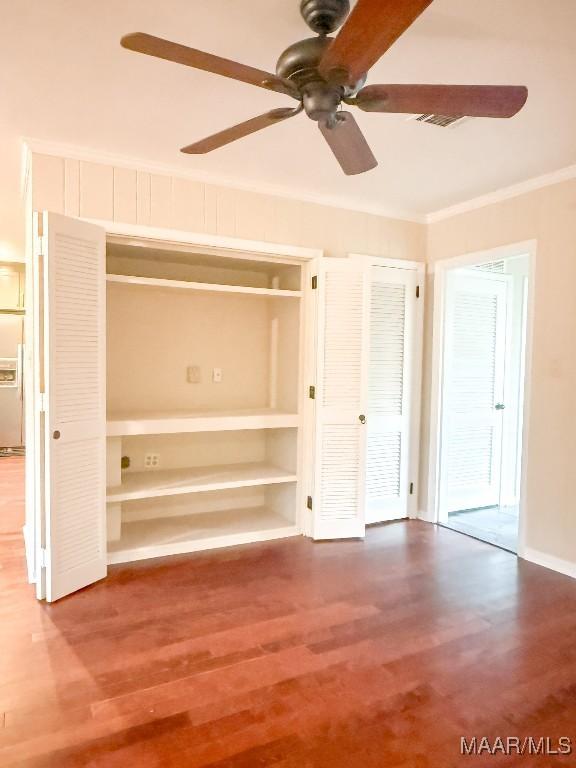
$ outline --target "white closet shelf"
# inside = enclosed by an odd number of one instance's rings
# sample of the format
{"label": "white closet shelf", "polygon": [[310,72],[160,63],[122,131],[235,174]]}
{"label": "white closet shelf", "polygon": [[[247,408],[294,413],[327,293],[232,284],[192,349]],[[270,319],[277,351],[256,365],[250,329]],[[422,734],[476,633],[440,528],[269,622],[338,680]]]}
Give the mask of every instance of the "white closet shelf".
{"label": "white closet shelf", "polygon": [[244,286],[206,283],[157,278],[151,278],[113,274],[108,274],[106,278],[108,282],[134,286],[164,288],[182,290],[204,291],[224,293],[239,293],[266,296],[298,298],[302,296],[302,291],[263,288]]}
{"label": "white closet shelf", "polygon": [[107,502],[113,503],[206,491],[212,491],[293,482],[297,480],[296,474],[265,463],[238,464],[130,473],[125,474],[121,485],[107,490]]}
{"label": "white closet shelf", "polygon": [[289,521],[265,507],[240,509],[173,517],[160,517],[152,519],[122,523],[122,534],[120,540],[108,543],[108,564],[130,562],[160,556],[182,554],[197,551],[294,536],[299,534],[298,527]]}
{"label": "white closet shelf", "polygon": [[161,412],[133,412],[109,413],[107,421],[107,436],[114,437],[132,435],[163,434],[258,429],[293,427],[299,427],[299,415],[271,409],[251,410],[197,412],[191,411]]}

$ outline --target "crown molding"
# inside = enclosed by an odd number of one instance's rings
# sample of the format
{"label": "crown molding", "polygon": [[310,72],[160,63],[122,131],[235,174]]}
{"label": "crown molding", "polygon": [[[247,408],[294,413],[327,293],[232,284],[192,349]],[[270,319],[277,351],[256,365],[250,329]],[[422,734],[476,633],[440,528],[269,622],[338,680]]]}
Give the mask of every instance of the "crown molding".
{"label": "crown molding", "polygon": [[180,166],[159,163],[144,159],[116,154],[68,144],[27,137],[22,140],[30,152],[56,156],[74,160],[104,164],[146,172],[174,176],[213,185],[223,186],[237,190],[269,195],[281,198],[374,215],[387,218],[424,224],[427,215],[403,210],[390,209],[384,206],[360,203],[356,200],[344,197],[311,193],[307,191],[261,182],[249,182],[240,178],[196,169],[188,170]]}
{"label": "crown molding", "polygon": [[427,214],[424,218],[427,224],[434,223],[496,203],[504,201],[521,195],[576,178],[576,164],[574,164],[550,173],[543,175],[518,183],[443,209]]}

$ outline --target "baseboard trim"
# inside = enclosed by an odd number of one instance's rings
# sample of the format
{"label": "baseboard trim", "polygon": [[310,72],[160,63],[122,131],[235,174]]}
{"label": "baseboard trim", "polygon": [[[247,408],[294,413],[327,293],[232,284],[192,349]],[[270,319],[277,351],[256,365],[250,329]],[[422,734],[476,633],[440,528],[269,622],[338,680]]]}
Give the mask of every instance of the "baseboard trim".
{"label": "baseboard trim", "polygon": [[576,563],[559,558],[529,547],[524,547],[520,556],[524,559],[530,562],[547,568],[576,579]]}

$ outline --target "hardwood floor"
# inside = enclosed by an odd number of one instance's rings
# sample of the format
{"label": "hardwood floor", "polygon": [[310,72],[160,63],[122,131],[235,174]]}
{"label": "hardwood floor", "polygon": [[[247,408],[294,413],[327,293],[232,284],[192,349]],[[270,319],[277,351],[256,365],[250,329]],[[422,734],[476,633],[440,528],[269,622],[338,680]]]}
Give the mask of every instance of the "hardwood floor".
{"label": "hardwood floor", "polygon": [[33,768],[121,767],[314,768],[447,768],[481,764],[493,766],[574,766],[574,757],[460,757],[460,736],[571,736],[576,744],[576,582],[460,534],[417,522],[402,522],[370,529],[366,541],[316,544],[302,538],[111,568],[108,579],[54,605],[38,604],[25,580],[20,536],[4,533],[0,538],[0,765]]}
{"label": "hardwood floor", "polygon": [[15,456],[13,457],[0,457],[0,534],[12,534],[16,532],[21,532],[25,520],[24,501],[24,456]]}

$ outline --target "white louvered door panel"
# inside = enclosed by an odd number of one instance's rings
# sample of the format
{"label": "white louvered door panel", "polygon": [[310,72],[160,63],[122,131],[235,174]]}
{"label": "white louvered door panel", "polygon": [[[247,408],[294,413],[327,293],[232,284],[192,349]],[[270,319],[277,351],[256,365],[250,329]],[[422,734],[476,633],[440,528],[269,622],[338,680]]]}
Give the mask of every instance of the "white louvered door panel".
{"label": "white louvered door panel", "polygon": [[498,505],[500,500],[503,412],[494,407],[504,399],[507,310],[510,277],[502,274],[468,270],[449,273],[447,277],[446,296],[442,446],[441,465],[441,516],[457,511]]}
{"label": "white louvered door panel", "polygon": [[411,403],[411,388],[415,317],[416,289],[418,276],[415,270],[376,266],[371,268],[370,306],[370,348],[369,357],[366,486],[366,523],[374,523],[408,516],[408,510]]}
{"label": "white louvered door panel", "polygon": [[106,395],[105,339],[105,232],[98,227],[51,213],[43,213],[44,296],[44,367],[46,399],[45,457],[45,511],[46,599],[52,602],[106,576],[107,567],[105,497],[106,427],[105,399]]}
{"label": "white louvered door panel", "polygon": [[360,417],[366,415],[367,395],[368,269],[344,259],[325,259],[319,261],[318,280],[318,331],[316,397],[316,452],[313,515],[313,538],[328,539],[365,536],[364,503],[366,428]]}

